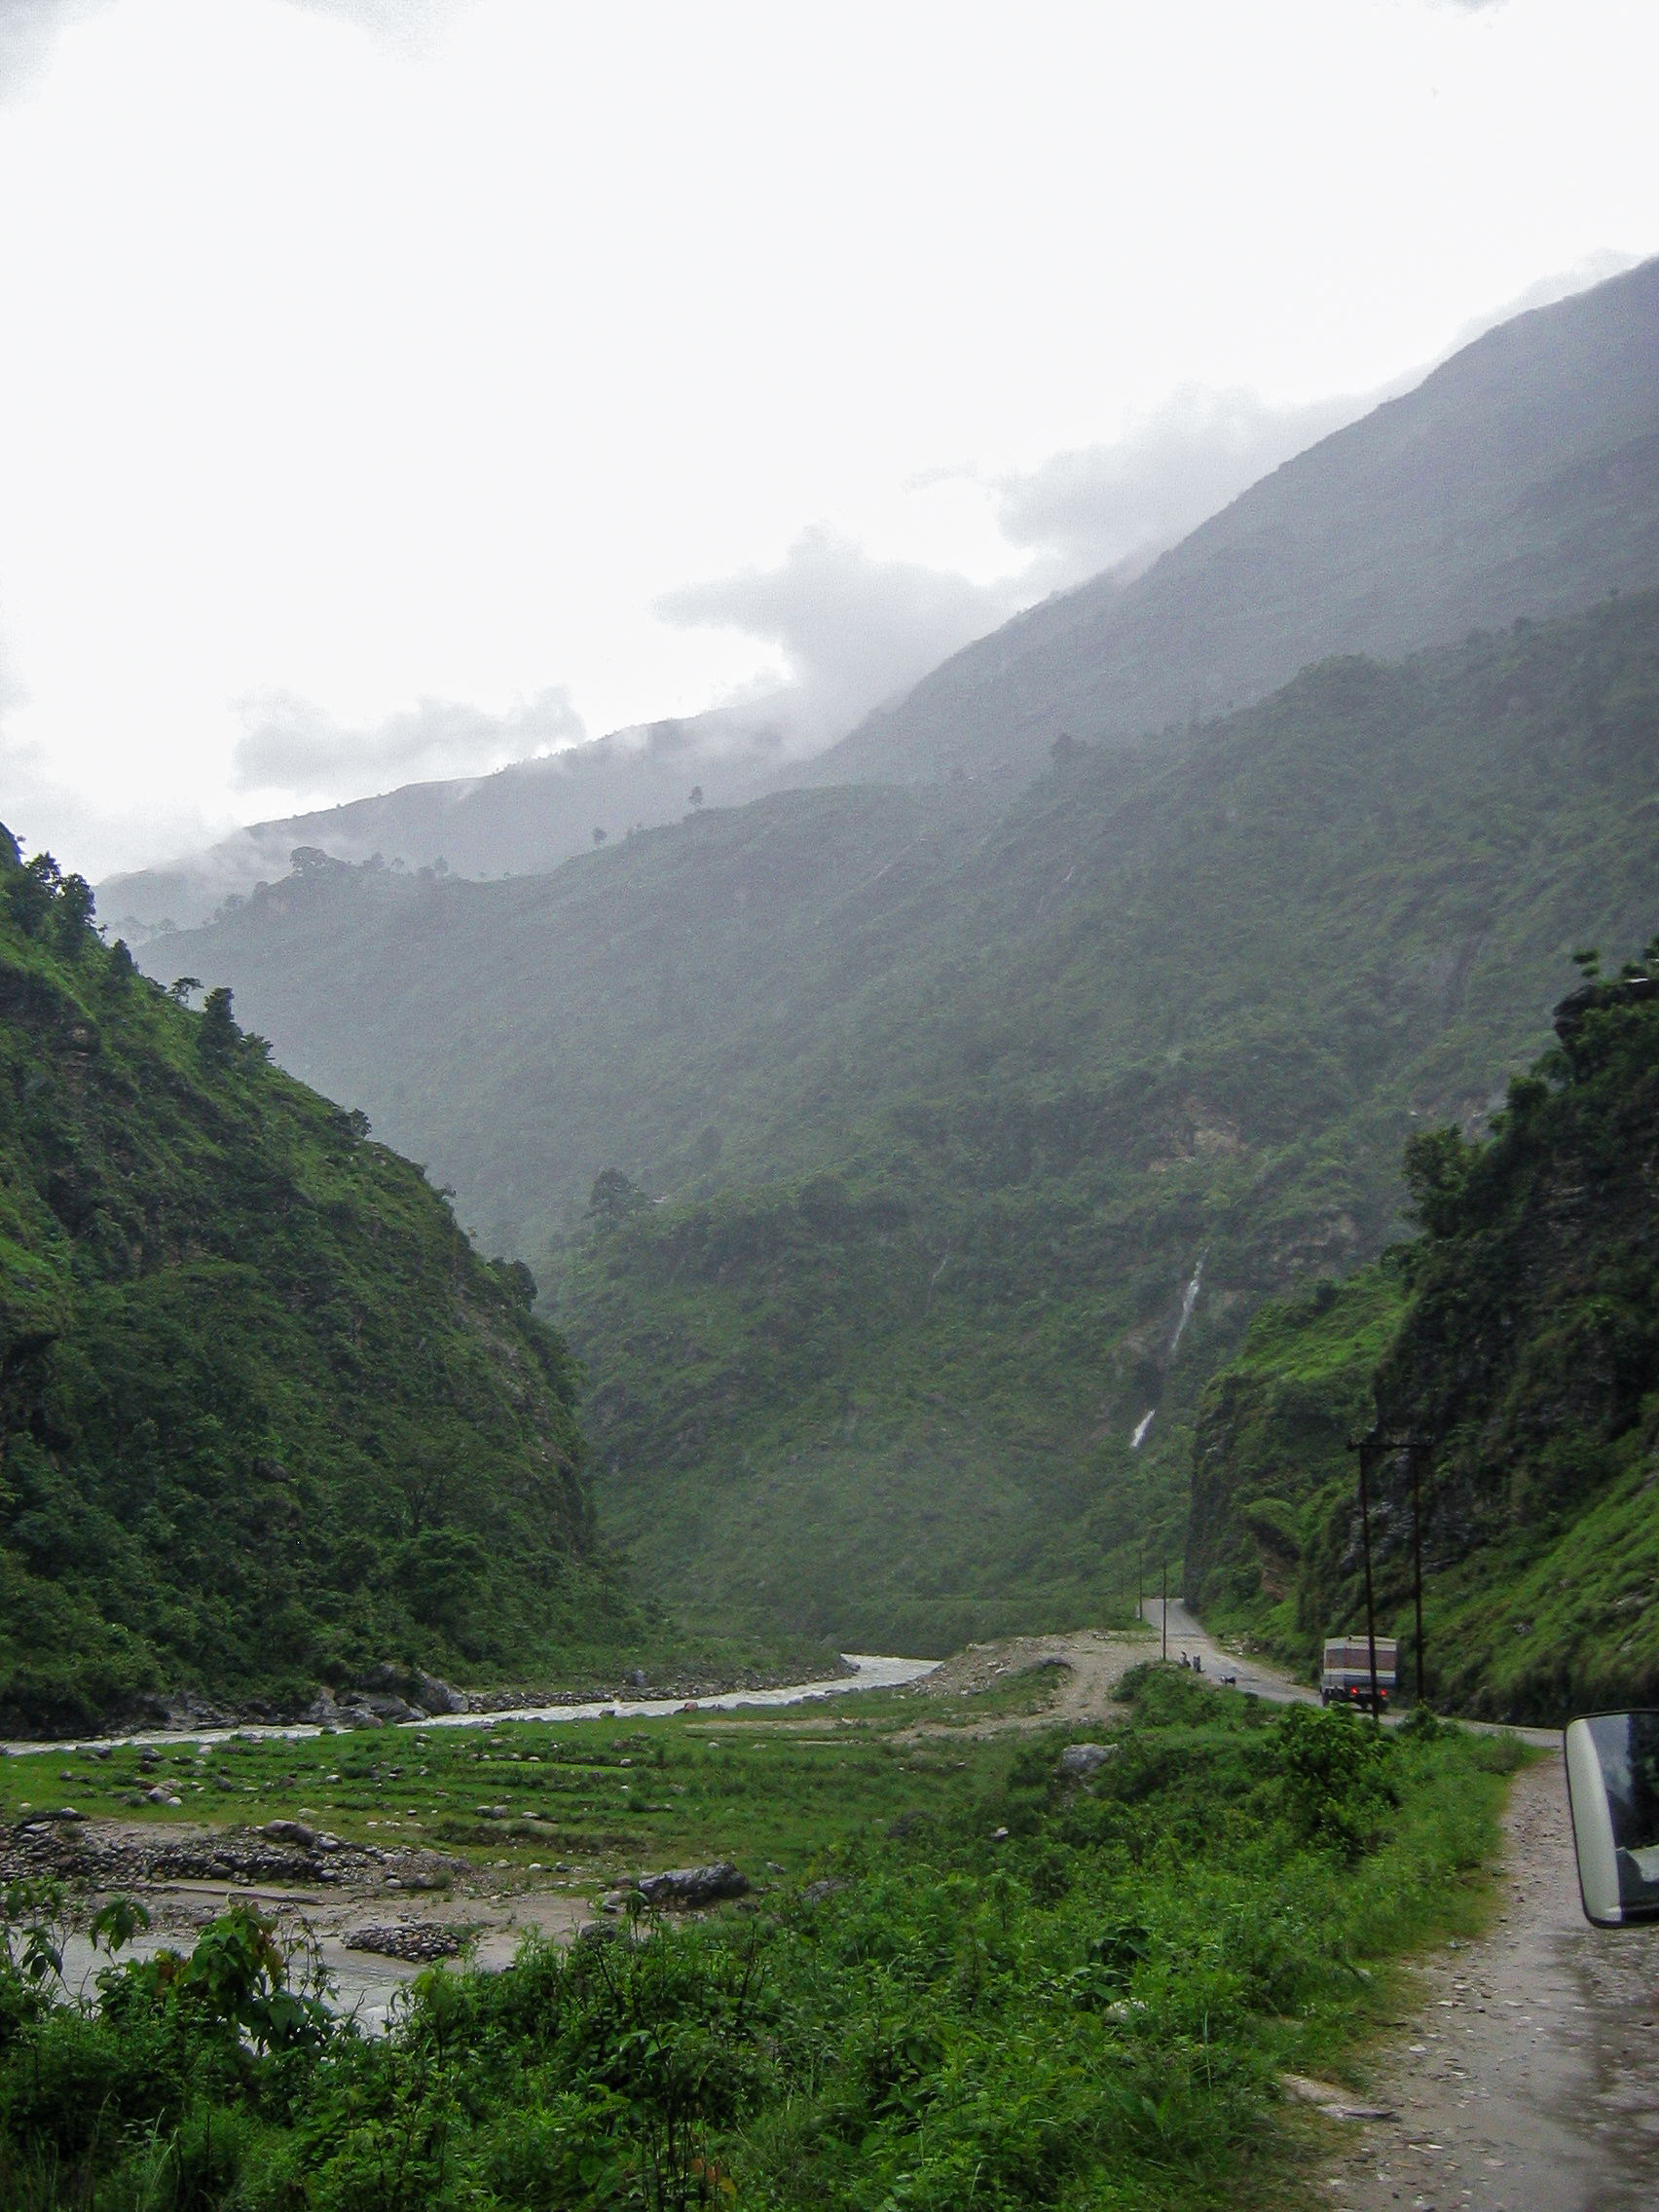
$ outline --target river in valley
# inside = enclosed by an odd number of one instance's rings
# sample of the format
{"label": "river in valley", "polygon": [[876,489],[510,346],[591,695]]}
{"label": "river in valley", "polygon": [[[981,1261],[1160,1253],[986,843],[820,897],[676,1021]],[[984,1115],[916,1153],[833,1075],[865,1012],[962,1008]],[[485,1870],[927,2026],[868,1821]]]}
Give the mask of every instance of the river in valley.
{"label": "river in valley", "polygon": [[[409,1727],[480,1728],[519,1722],[571,1722],[608,1718],[663,1717],[681,1712],[785,1707],[861,1691],[903,1686],[934,1671],[938,1661],[890,1655],[842,1654],[848,1675],[769,1688],[743,1688],[687,1698],[607,1699],[583,1703],[554,1703],[432,1716],[393,1725]],[[214,1745],[238,1737],[298,1740],[316,1737],[325,1731],[313,1723],[259,1724],[139,1731],[127,1734],[43,1741],[13,1740],[0,1743],[0,1754],[15,1756],[99,1750],[119,1746]]]}
{"label": "river in valley", "polygon": [[[308,1925],[336,1985],[333,2002],[369,2033],[383,2033],[399,1992],[420,1969],[413,1964],[359,1949],[350,1939],[358,1922],[457,1917],[455,1901],[440,1898],[295,1891],[262,1885],[237,1889],[220,1882],[169,1882],[144,1892],[155,1920],[125,1955],[142,1957],[166,1943],[188,1949],[197,1930],[234,1899],[276,1914],[279,1925]],[[571,1723],[806,1705],[866,1691],[903,1686],[932,1672],[939,1662],[892,1655],[845,1654],[846,1675],[762,1689],[738,1689],[697,1697],[623,1699],[542,1705],[443,1716],[393,1725],[407,1729],[509,1727],[516,1722]],[[527,1933],[566,1940],[593,1912],[583,1889],[530,1889],[498,1897],[469,1898],[463,1913],[477,1932],[470,1954],[478,1965],[506,1966]],[[205,1746],[240,1736],[295,1740],[321,1735],[316,1725],[164,1730],[92,1739],[6,1743],[0,1749],[10,1755],[98,1750],[111,1745]],[[86,2000],[101,1965],[84,1932],[69,1937],[62,1960],[65,1985]]]}

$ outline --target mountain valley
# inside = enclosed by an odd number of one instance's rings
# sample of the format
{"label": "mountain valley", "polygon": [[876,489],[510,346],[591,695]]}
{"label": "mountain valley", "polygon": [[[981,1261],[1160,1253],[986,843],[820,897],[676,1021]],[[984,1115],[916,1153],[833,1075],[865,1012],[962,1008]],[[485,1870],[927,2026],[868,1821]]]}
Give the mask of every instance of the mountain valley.
{"label": "mountain valley", "polygon": [[[166,940],[167,961],[230,977],[285,1060],[431,1162],[488,1241],[525,1256],[585,1362],[600,1510],[650,1573],[713,1622],[768,1618],[810,1633],[925,1649],[1130,1600],[1138,1563],[1180,1554],[1196,1396],[1264,1294],[1365,1261],[1397,1232],[1400,1150],[1413,1125],[1481,1121],[1535,1051],[1578,941],[1641,942],[1659,880],[1659,828],[1648,775],[1659,692],[1659,601],[1645,594],[1388,666],[1352,658],[1314,668],[1257,709],[1141,749],[1073,748],[992,828],[963,786],[790,793],[631,839],[543,878],[499,885],[393,882],[369,870],[311,868],[202,937]],[[1172,1362],[1183,1293],[1201,1265],[1201,1289]]]}

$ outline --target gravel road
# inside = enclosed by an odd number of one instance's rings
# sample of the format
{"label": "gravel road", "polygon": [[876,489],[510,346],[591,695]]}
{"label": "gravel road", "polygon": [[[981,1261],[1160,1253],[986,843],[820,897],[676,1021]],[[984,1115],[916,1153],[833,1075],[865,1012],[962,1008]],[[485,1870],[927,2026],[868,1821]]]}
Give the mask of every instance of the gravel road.
{"label": "gravel road", "polygon": [[[1167,1601],[1167,1657],[1172,1661],[1198,1658],[1204,1675],[1212,1683],[1225,1683],[1275,1703],[1304,1702],[1317,1703],[1317,1693],[1296,1682],[1260,1660],[1229,1653],[1215,1643],[1178,1599]],[[1162,1602],[1156,1598],[1143,1601],[1143,1618],[1162,1638]]]}
{"label": "gravel road", "polygon": [[1475,1944],[1428,1952],[1419,1963],[1419,2007],[1399,2046],[1381,2055],[1368,2084],[1368,2099],[1398,2117],[1355,2126],[1332,2122],[1327,2200],[1341,2212],[1393,2212],[1400,2205],[1444,2212],[1649,2212],[1659,2201],[1659,1927],[1611,1933],[1593,1930],[1580,1913],[1563,1764],[1558,1753],[1517,1776],[1506,1816],[1502,1908],[1490,1934]]}
{"label": "gravel road", "polygon": [[[1480,1942],[1426,1951],[1416,1963],[1417,2007],[1373,2064],[1364,2101],[1392,2117],[1362,2122],[1321,2117],[1329,2141],[1323,2194],[1337,2212],[1652,2212],[1659,2203],[1659,1926],[1619,1932],[1594,1931],[1581,1912],[1559,1737],[1551,1731],[1516,1730],[1548,1754],[1516,1778],[1507,1807],[1499,1916]],[[1239,1688],[1283,1701],[1314,1693],[1218,1648],[1181,1605],[1169,1602],[1169,1656],[1198,1653],[1209,1680],[1236,1670]],[[1148,1620],[1160,1626],[1157,1600]]]}

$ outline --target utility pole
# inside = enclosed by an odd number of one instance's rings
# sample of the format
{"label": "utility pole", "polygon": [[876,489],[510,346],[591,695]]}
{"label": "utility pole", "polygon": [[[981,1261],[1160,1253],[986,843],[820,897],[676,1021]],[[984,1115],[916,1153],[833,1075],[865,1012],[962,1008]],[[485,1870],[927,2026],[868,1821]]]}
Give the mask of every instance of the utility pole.
{"label": "utility pole", "polygon": [[1361,1439],[1358,1444],[1360,1503],[1361,1503],[1371,1699],[1371,1709],[1374,1724],[1380,1724],[1380,1701],[1377,1666],[1375,1619],[1368,1500],[1368,1455],[1371,1435]]}
{"label": "utility pole", "polygon": [[1167,1661],[1167,1563],[1163,1562],[1162,1572],[1161,1609],[1161,1658]]}
{"label": "utility pole", "polygon": [[1417,1703],[1419,1708],[1424,1704],[1424,1640],[1422,1610],[1421,1531],[1419,1448],[1415,1437],[1410,1447],[1414,1514],[1414,1592],[1416,1624],[1416,1642]]}

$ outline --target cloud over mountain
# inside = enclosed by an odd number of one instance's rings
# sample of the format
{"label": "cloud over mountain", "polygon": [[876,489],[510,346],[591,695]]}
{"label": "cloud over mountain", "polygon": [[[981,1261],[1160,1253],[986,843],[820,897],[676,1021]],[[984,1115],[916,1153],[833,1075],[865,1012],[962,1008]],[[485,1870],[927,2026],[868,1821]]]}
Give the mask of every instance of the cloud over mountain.
{"label": "cloud over mountain", "polygon": [[776,568],[747,570],[725,578],[682,587],[657,600],[655,612],[678,626],[729,628],[774,645],[798,690],[797,722],[808,735],[836,734],[876,704],[903,692],[938,663],[1007,617],[1019,601],[1011,585],[977,585],[963,575],[907,563],[877,561],[855,542],[821,524],[802,532]]}
{"label": "cloud over mountain", "polygon": [[509,762],[542,756],[581,740],[586,730],[565,685],[546,689],[508,715],[495,715],[470,704],[430,698],[370,726],[348,727],[303,697],[283,690],[244,703],[245,731],[235,749],[234,775],[242,789],[338,793],[397,783],[490,772]]}
{"label": "cloud over mountain", "polygon": [[447,23],[475,4],[475,0],[289,0],[289,4],[311,12],[344,19],[391,45],[408,50],[419,50],[438,35]]}
{"label": "cloud over mountain", "polygon": [[1250,391],[1213,391],[1187,386],[1117,441],[1057,453],[1031,471],[996,479],[993,488],[999,525],[1012,544],[1034,552],[1044,587],[1064,585],[1165,548],[1292,456],[1365,411],[1370,400],[1339,396],[1297,408],[1273,408]]}
{"label": "cloud over mountain", "polygon": [[92,14],[108,0],[0,0],[0,107],[21,92],[45,63],[57,33],[77,18]]}

